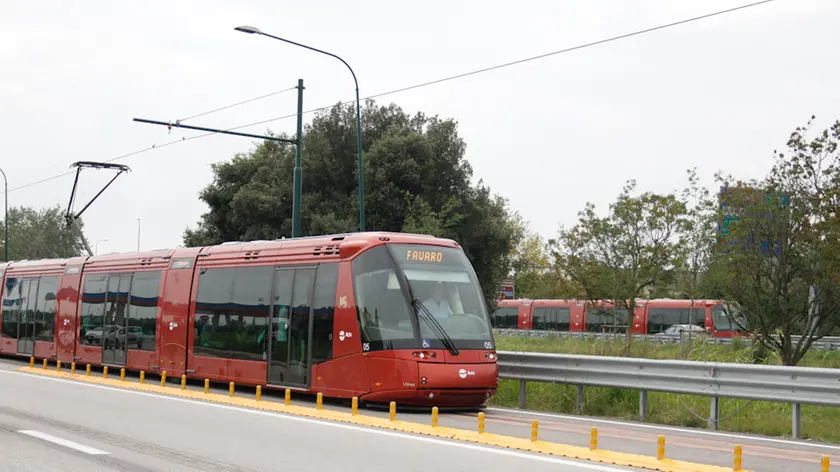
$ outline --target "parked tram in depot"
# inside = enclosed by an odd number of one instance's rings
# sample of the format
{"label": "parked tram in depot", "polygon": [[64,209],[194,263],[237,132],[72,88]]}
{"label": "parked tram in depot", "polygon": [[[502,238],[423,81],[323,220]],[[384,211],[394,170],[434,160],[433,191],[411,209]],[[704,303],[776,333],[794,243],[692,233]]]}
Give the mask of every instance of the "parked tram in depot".
{"label": "parked tram in depot", "polygon": [[[492,327],[499,329],[509,329],[599,333],[604,332],[616,332],[625,333],[627,328],[631,327],[633,334],[649,334],[666,333],[672,327],[696,330],[715,337],[749,337],[749,333],[742,328],[748,327],[745,320],[736,314],[726,314],[727,306],[722,300],[694,300],[682,299],[661,299],[639,300],[631,321],[625,310],[612,310],[608,303],[593,304],[582,300],[544,300],[510,299],[499,301],[491,316]],[[740,321],[733,323],[733,315]]]}
{"label": "parked tram in depot", "polygon": [[283,388],[341,398],[359,397],[360,401],[443,406],[481,406],[494,395],[499,381],[494,340],[480,286],[463,249],[453,241],[430,236],[395,233],[360,233],[355,234],[224,244],[216,246],[0,264],[0,277],[3,281],[0,353],[157,373],[249,385]]}

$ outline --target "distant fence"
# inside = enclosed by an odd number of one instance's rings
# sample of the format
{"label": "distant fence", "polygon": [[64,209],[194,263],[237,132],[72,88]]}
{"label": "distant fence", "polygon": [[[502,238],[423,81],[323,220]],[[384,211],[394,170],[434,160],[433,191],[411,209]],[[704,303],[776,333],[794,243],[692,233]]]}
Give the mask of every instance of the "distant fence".
{"label": "distant fence", "polygon": [[[534,330],[508,329],[494,329],[497,334],[508,336],[517,336],[543,338],[553,337],[579,339],[624,339],[624,333],[604,333]],[[663,333],[657,334],[634,334],[633,339],[637,340],[661,344],[675,344],[688,339],[688,334],[678,335],[667,335]],[[819,350],[840,351],[840,337],[830,337],[826,336],[813,343],[811,349]],[[733,342],[732,338],[713,337],[701,332],[700,336],[693,334],[692,340],[701,336],[709,343],[719,345],[729,345]],[[753,338],[737,338],[748,346],[753,343]],[[792,342],[798,343],[800,336],[792,336]]]}
{"label": "distant fence", "polygon": [[639,415],[644,422],[647,410],[647,391],[705,396],[711,397],[709,428],[717,429],[720,416],[720,398],[731,398],[788,403],[792,405],[792,434],[798,439],[801,435],[800,404],[813,405],[840,406],[840,369],[771,366],[763,365],[649,359],[599,356],[534,353],[499,351],[498,355],[499,375],[501,379],[520,381],[519,400],[521,408],[525,408],[526,383],[530,381],[569,384],[577,386],[577,408],[581,411],[584,387],[607,387],[640,390]]}

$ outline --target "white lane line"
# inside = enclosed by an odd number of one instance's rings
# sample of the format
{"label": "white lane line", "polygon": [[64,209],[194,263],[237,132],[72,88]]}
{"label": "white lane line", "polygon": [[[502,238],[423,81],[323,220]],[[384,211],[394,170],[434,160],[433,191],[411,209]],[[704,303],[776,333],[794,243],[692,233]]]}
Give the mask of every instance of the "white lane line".
{"label": "white lane line", "polygon": [[106,455],[110,453],[78,443],[38,431],[32,430],[18,430],[19,433],[37,438],[59,445],[69,448],[91,455]]}
{"label": "white lane line", "polygon": [[16,375],[37,380],[46,380],[70,384],[75,386],[102,389],[117,392],[186,403],[200,406],[216,408],[251,414],[326,426],[386,436],[394,437],[446,446],[497,454],[573,467],[577,469],[583,469],[604,472],[626,472],[633,469],[615,467],[582,461],[578,461],[490,447],[411,434],[334,422],[238,407],[170,396],[88,383],[51,377],[44,377],[21,372],[0,370],[0,373]]}
{"label": "white lane line", "polygon": [[650,429],[660,431],[671,431],[686,434],[692,434],[721,437],[760,442],[767,442],[805,447],[820,448],[836,450],[840,450],[840,446],[802,441],[780,439],[742,434],[709,431],[684,428],[627,422],[586,417],[557,414],[493,407],[489,407],[487,411],[495,411],[513,414],[523,417],[528,416],[534,416],[593,423],[606,424],[644,429]]}

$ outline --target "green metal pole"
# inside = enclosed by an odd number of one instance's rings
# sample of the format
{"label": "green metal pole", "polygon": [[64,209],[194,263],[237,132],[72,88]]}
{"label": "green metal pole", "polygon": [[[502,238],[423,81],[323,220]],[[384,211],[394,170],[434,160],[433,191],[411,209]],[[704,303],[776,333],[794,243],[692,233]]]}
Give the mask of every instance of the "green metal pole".
{"label": "green metal pole", "polygon": [[[365,232],[365,216],[363,170],[362,148],[360,116],[360,105],[358,83],[356,83],[356,113],[357,135],[358,175],[359,195],[360,217],[360,231]],[[354,76],[355,81],[355,73]]]}
{"label": "green metal pole", "polygon": [[293,191],[293,237],[301,237],[301,204],[302,154],[303,134],[302,130],[303,114],[303,79],[298,79],[298,102],[297,121],[296,152],[294,172]]}

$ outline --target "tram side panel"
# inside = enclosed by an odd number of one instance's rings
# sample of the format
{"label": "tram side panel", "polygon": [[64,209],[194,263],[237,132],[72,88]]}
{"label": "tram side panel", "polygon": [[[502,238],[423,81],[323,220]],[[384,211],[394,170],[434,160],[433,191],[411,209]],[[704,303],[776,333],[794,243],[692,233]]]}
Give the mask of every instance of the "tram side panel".
{"label": "tram side panel", "polygon": [[58,300],[55,330],[56,358],[64,363],[76,362],[76,343],[78,328],[78,317],[80,301],[82,277],[82,263],[68,265],[61,278],[57,296]]}
{"label": "tram side panel", "polygon": [[340,262],[334,309],[331,358],[316,365],[313,374],[316,387],[326,396],[345,398],[362,395],[370,390],[368,376],[367,353],[363,353],[363,343],[358,320],[354,293],[351,261]]}
{"label": "tram side panel", "polygon": [[180,377],[188,372],[188,333],[192,328],[192,323],[189,316],[190,310],[192,289],[194,285],[195,257],[173,257],[168,269],[163,271],[164,280],[160,295],[157,318],[158,322],[156,329],[156,353],[158,357],[157,365],[160,372],[166,371],[168,377]]}
{"label": "tram side panel", "polygon": [[6,305],[11,302],[6,300],[6,291],[7,282],[5,274],[8,263],[4,263],[0,265],[0,280],[2,280],[2,286],[0,286],[0,294],[2,302],[2,315],[0,315],[0,354],[14,354],[16,347],[16,341],[14,337],[9,335],[12,325],[8,320],[11,306]]}

